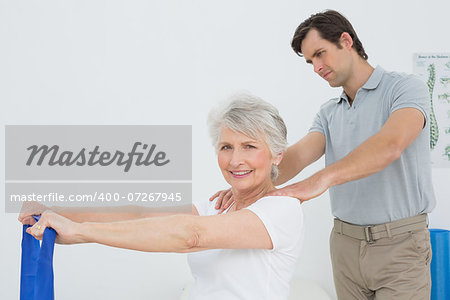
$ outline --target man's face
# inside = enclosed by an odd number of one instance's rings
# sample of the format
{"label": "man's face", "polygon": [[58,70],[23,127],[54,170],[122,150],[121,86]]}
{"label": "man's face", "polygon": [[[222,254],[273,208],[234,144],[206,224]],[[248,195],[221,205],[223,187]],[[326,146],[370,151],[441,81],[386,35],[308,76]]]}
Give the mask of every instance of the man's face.
{"label": "man's face", "polygon": [[311,29],[302,42],[301,47],[302,52],[307,63],[312,64],[315,72],[328,82],[330,86],[335,87],[344,86],[350,76],[352,63],[350,50],[343,48],[339,48],[334,44],[322,38],[317,30]]}

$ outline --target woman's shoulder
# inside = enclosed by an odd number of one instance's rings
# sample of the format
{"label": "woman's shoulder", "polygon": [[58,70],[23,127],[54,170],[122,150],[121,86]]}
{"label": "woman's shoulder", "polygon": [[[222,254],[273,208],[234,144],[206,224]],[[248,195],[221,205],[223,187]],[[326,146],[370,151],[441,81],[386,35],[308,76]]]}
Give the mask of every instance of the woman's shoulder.
{"label": "woman's shoulder", "polygon": [[298,218],[303,219],[303,214],[300,202],[298,199],[292,197],[286,196],[265,196],[260,199],[248,207],[251,210],[258,210],[264,212],[268,214],[284,216],[284,217],[291,216],[294,218]]}
{"label": "woman's shoulder", "polygon": [[295,207],[301,209],[301,204],[299,200],[293,197],[287,196],[265,196],[260,199],[253,204],[260,203],[264,203],[265,205],[276,206],[281,206],[279,205],[286,206]]}

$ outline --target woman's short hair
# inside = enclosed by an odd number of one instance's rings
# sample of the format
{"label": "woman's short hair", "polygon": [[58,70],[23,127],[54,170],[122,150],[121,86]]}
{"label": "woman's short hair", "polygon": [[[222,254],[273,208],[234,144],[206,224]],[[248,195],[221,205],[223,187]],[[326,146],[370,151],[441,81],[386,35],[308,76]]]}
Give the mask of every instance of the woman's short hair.
{"label": "woman's short hair", "polygon": [[[210,112],[208,119],[208,126],[213,145],[217,152],[221,131],[225,126],[234,131],[242,133],[254,139],[262,138],[267,144],[271,152],[273,157],[287,150],[287,130],[285,124],[278,111],[273,105],[255,96],[244,93],[236,94],[229,98],[227,102],[217,107]],[[271,176],[272,182],[278,177],[278,167],[272,166]]]}

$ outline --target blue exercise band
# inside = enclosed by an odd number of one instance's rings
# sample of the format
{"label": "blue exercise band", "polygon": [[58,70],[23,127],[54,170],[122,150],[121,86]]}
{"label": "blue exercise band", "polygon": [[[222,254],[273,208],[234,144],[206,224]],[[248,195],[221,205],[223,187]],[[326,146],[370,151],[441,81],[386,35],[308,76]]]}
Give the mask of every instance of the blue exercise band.
{"label": "blue exercise band", "polygon": [[[20,295],[20,300],[54,300],[54,286],[53,263],[53,256],[56,233],[54,229],[50,228],[45,229],[43,237],[42,244],[31,235],[26,232],[26,229],[31,225],[23,225],[21,264]],[[37,222],[40,217],[38,216],[33,216]]]}

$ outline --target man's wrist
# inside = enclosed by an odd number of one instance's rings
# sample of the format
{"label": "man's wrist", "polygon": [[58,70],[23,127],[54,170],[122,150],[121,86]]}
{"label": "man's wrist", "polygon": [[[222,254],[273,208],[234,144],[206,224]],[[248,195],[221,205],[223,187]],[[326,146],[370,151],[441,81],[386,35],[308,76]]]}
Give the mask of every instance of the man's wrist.
{"label": "man's wrist", "polygon": [[318,176],[318,180],[320,183],[322,187],[323,185],[326,189],[330,188],[330,187],[338,184],[337,182],[336,173],[330,168],[326,168],[322,170],[316,173],[316,175]]}

